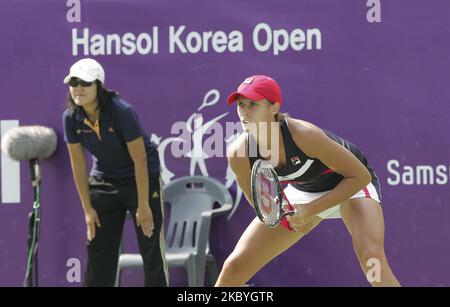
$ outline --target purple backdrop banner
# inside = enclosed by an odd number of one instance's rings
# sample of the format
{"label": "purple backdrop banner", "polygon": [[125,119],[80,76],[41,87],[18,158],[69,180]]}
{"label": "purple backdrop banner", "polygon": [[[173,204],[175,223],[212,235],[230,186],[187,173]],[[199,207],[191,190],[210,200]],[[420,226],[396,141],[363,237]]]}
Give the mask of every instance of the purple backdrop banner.
{"label": "purple backdrop banner", "polygon": [[[238,122],[235,108],[225,106],[226,97],[247,75],[266,74],[273,76],[282,87],[284,100],[283,110],[292,116],[310,121],[355,143],[365,152],[380,178],[386,227],[386,252],[392,268],[401,283],[410,286],[450,286],[450,210],[449,206],[450,154],[450,19],[450,2],[445,0],[349,1],[320,0],[264,1],[134,0],[3,1],[0,5],[0,68],[2,73],[0,122],[3,133],[12,126],[37,124],[52,127],[58,132],[59,144],[53,158],[42,162],[42,223],[39,253],[40,283],[45,286],[81,286],[69,270],[79,261],[84,272],[86,257],[84,216],[71,174],[67,151],[63,140],[61,118],[68,89],[62,82],[71,64],[82,57],[92,57],[101,62],[106,71],[106,87],[116,90],[135,107],[145,128],[159,146],[165,183],[182,176],[197,174],[215,177],[228,187],[236,203],[230,214],[214,220],[211,247],[220,267],[255,214],[237,187],[224,156],[226,146],[238,132],[226,130],[226,122]],[[326,220],[315,230],[256,274],[248,283],[257,286],[368,286],[353,250],[350,236],[341,220]],[[27,216],[32,207],[32,191],[27,164],[23,163],[19,167],[2,155],[0,202],[0,286],[20,286],[25,273],[27,230]],[[123,285],[139,285],[143,282],[141,270],[125,270]],[[127,251],[137,250],[134,232],[128,224],[125,233]],[[171,285],[185,285],[186,277],[183,270],[171,270]],[[180,142],[180,125],[188,132],[189,142]],[[174,150],[182,147],[185,152],[180,158]]]}

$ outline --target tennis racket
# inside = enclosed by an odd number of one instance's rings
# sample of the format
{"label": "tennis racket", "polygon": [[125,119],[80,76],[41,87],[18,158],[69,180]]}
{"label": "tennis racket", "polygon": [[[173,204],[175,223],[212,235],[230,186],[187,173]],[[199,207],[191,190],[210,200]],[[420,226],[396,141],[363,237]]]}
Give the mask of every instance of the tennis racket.
{"label": "tennis racket", "polygon": [[268,162],[264,160],[258,159],[253,165],[251,173],[251,185],[254,208],[259,219],[267,226],[272,228],[278,226],[283,218],[286,216],[294,215],[297,211],[288,201],[284,194],[276,172]]}

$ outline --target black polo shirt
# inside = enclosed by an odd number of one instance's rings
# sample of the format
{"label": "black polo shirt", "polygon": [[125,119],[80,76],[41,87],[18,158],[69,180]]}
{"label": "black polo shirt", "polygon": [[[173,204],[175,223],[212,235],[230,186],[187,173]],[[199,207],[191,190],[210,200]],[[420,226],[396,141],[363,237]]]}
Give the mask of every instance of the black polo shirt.
{"label": "black polo shirt", "polygon": [[92,155],[93,164],[90,174],[92,176],[98,176],[106,178],[125,178],[134,176],[134,164],[127,147],[126,143],[134,140],[139,137],[143,137],[144,143],[146,148],[148,163],[148,172],[153,173],[160,172],[160,167],[158,153],[156,145],[152,143],[142,127],[137,114],[131,105],[118,96],[112,98],[108,111],[101,111],[98,121],[93,124],[88,120],[84,111],[81,107],[77,107],[73,110],[66,109],[63,114],[64,134],[64,138],[67,143],[81,143]]}

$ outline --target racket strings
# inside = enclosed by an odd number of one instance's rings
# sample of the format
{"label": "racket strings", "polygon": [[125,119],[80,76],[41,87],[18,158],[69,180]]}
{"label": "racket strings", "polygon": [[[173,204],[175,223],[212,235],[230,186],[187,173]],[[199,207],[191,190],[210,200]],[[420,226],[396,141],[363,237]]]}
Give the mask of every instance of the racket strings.
{"label": "racket strings", "polygon": [[280,218],[279,202],[278,198],[279,192],[278,185],[273,176],[273,174],[270,169],[265,167],[260,167],[258,175],[257,194],[259,198],[258,203],[262,205],[261,212],[265,223],[269,225],[274,225],[278,223]]}

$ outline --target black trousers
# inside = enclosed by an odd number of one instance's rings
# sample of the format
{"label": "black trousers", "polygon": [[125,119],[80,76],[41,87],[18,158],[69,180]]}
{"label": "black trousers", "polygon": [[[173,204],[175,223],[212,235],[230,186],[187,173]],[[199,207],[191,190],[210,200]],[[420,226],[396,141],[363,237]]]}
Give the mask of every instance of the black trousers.
{"label": "black trousers", "polygon": [[136,212],[138,204],[137,188],[135,178],[113,179],[94,177],[89,177],[89,193],[93,207],[97,212],[102,227],[96,227],[95,238],[87,244],[88,257],[84,285],[90,287],[101,286],[110,287],[114,285],[117,269],[119,250],[126,213],[128,210],[133,218],[140,251],[143,258],[145,279],[145,286],[163,287],[168,286],[167,273],[164,251],[163,222],[163,214],[159,173],[149,173],[149,201],[154,221],[154,228],[152,236],[148,239],[136,223]]}

